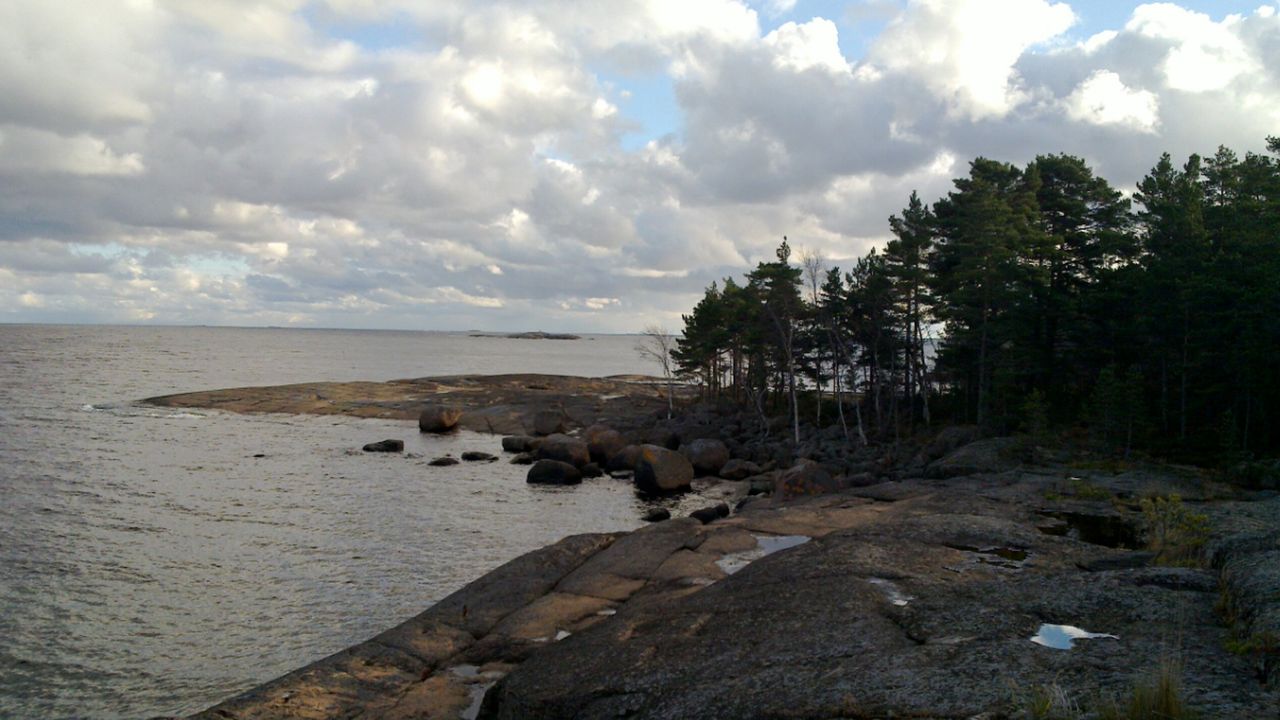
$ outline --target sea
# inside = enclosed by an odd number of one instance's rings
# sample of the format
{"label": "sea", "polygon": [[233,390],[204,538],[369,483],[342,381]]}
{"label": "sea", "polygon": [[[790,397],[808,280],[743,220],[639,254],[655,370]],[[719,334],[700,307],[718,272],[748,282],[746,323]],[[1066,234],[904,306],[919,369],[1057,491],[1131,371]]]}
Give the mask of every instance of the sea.
{"label": "sea", "polygon": [[[455,374],[543,373],[590,376],[656,372],[635,352],[635,336],[585,336],[579,340],[534,340],[452,333],[260,328],[0,325],[0,718],[146,718],[188,714],[358,642],[411,617],[499,564],[570,534],[634,529],[653,501],[637,497],[627,482],[603,478],[564,488],[527,485],[524,467],[505,462],[429,467],[432,457],[474,449],[500,454],[500,438],[483,434],[420,435],[412,422],[326,416],[252,415],[152,407],[143,398],[195,390],[317,381],[384,380]],[[405,454],[365,454],[360,446],[386,437],[405,440]],[[674,502],[696,507],[700,498],[686,497]]]}

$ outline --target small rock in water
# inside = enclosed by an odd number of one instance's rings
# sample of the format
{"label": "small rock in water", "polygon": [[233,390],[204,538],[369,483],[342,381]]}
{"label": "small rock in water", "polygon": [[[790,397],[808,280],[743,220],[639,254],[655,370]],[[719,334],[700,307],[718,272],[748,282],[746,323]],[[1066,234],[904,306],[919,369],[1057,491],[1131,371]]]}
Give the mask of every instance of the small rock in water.
{"label": "small rock in water", "polygon": [[265,453],[257,453],[252,456],[255,458],[263,458],[267,457]]}
{"label": "small rock in water", "polygon": [[363,446],[362,450],[365,452],[401,452],[404,448],[404,441],[396,439],[388,439],[382,441],[370,443]]}
{"label": "small rock in water", "polygon": [[654,508],[647,512],[642,519],[646,522],[658,522],[670,519],[671,515],[670,511],[665,508]]}
{"label": "small rock in water", "polygon": [[474,462],[490,462],[497,459],[495,455],[479,451],[466,451],[461,454],[461,459],[465,461]]}
{"label": "small rock in water", "polygon": [[580,471],[574,466],[570,464],[554,460],[543,459],[536,462],[530,469],[527,476],[527,482],[535,484],[569,485],[580,483],[582,478]]}
{"label": "small rock in water", "polygon": [[704,524],[726,517],[730,514],[730,509],[726,503],[720,503],[716,505],[693,511],[689,516],[697,519]]}
{"label": "small rock in water", "polygon": [[525,452],[516,455],[510,460],[510,464],[525,465],[531,465],[537,460],[537,456],[533,453],[529,452]]}
{"label": "small rock in water", "polygon": [[428,465],[437,467],[450,466],[459,464],[459,459],[449,456],[445,456],[431,460]]}

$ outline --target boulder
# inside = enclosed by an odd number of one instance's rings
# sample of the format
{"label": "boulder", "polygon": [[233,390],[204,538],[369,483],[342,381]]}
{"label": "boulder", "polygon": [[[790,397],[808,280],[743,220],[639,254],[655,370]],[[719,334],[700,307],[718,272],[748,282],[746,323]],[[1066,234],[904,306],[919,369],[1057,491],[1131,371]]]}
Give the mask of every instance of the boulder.
{"label": "boulder", "polygon": [[565,432],[564,416],[562,412],[558,410],[542,410],[534,414],[533,421],[533,430],[535,435],[540,436],[546,436]]}
{"label": "boulder", "polygon": [[951,425],[942,430],[916,455],[915,464],[924,465],[943,457],[958,448],[981,439],[981,429],[974,425]]}
{"label": "boulder", "polygon": [[655,508],[648,511],[642,518],[643,521],[652,523],[653,522],[659,522],[670,519],[671,513],[667,508]]}
{"label": "boulder", "polygon": [[381,441],[367,444],[362,447],[364,452],[401,452],[404,448],[404,440],[388,439]]}
{"label": "boulder", "polygon": [[442,433],[451,430],[456,426],[462,415],[462,411],[459,407],[434,404],[425,407],[422,411],[419,418],[419,426],[420,432],[429,433]]}
{"label": "boulder", "polygon": [[1017,462],[1009,457],[1015,442],[1014,438],[1002,437],[979,440],[952,451],[942,458],[931,463],[926,469],[926,477],[940,479],[976,474],[999,473],[1017,467]]}
{"label": "boulder", "polygon": [[717,475],[730,458],[728,448],[722,441],[714,439],[697,439],[685,444],[680,448],[680,452],[688,458],[697,476]]}
{"label": "boulder", "polygon": [[838,491],[841,487],[840,479],[835,477],[821,464],[808,460],[800,460],[791,468],[778,475],[774,484],[774,496],[782,499],[811,495],[815,495]]}
{"label": "boulder", "polygon": [[507,436],[502,438],[502,447],[504,451],[518,453],[532,452],[537,449],[540,440],[530,436],[521,435],[517,436]]}
{"label": "boulder", "polygon": [[459,464],[459,459],[449,456],[445,456],[436,458],[428,462],[428,465],[437,467],[450,466]]}
{"label": "boulder", "polygon": [[629,445],[624,447],[609,458],[607,465],[607,470],[611,472],[634,471],[640,456],[640,445]]}
{"label": "boulder", "polygon": [[635,470],[634,483],[641,491],[653,493],[662,493],[679,491],[688,489],[694,476],[693,467],[685,456],[675,451],[653,445],[641,445],[639,449]]}
{"label": "boulder", "polygon": [[535,453],[529,452],[524,452],[516,455],[510,460],[510,464],[525,465],[530,465],[537,461],[537,457]]}
{"label": "boulder", "polygon": [[721,478],[732,480],[744,480],[750,477],[760,474],[761,470],[759,466],[755,463],[747,460],[737,459],[730,459],[723,465],[718,474]]}
{"label": "boulder", "polygon": [[584,438],[587,443],[589,452],[592,460],[602,465],[607,464],[610,458],[625,447],[627,443],[621,434],[617,431],[602,425],[593,425],[584,432]]}
{"label": "boulder", "polygon": [[549,459],[568,463],[580,468],[590,462],[590,457],[587,444],[580,439],[561,434],[554,434],[542,439],[536,454],[541,459]]}
{"label": "boulder", "polygon": [[580,471],[573,465],[556,460],[542,459],[533,464],[528,472],[527,483],[538,484],[568,485],[581,483],[582,477]]}
{"label": "boulder", "polygon": [[582,466],[581,472],[584,478],[595,478],[603,476],[604,472],[598,464],[591,462]]}
{"label": "boulder", "polygon": [[719,503],[718,505],[701,508],[692,512],[689,516],[698,520],[703,524],[707,524],[716,520],[726,517],[730,514],[730,509],[726,503]]}
{"label": "boulder", "polygon": [[478,451],[466,451],[461,454],[461,458],[463,461],[474,462],[490,462],[495,461],[497,457],[489,453]]}

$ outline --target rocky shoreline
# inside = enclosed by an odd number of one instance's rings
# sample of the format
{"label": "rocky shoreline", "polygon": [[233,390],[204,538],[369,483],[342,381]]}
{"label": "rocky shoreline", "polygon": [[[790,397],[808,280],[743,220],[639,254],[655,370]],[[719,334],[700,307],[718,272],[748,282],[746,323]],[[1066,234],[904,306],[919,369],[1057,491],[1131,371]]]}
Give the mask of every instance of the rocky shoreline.
{"label": "rocky shoreline", "polygon": [[[716,472],[735,506],[655,523],[629,533],[574,536],[511,561],[394,629],[199,713],[196,718],[869,718],[1130,717],[1119,710],[1160,677],[1180,683],[1179,697],[1202,718],[1280,717],[1280,496],[1225,486],[1192,469],[1134,465],[1106,467],[1004,438],[981,438],[970,428],[947,428],[927,442],[861,449],[809,427],[810,445],[797,447],[756,429],[753,418],[696,405],[673,422],[653,420],[666,404],[654,387],[635,382],[637,403],[609,408],[600,384],[629,380],[588,381],[584,399],[554,399],[570,433],[607,420],[619,424],[627,442],[686,449],[699,440],[722,442],[727,451]],[[298,406],[405,412],[440,394],[354,402],[325,387],[330,405],[293,401],[321,386],[176,395],[159,403],[279,412]],[[1195,536],[1201,562],[1171,564],[1170,546],[1148,545],[1155,521],[1183,522],[1203,517],[1203,534]],[[532,396],[501,410],[514,432],[532,432],[538,408]],[[505,376],[494,387],[549,385],[533,376]],[[469,387],[455,379],[433,379],[436,388]]]}

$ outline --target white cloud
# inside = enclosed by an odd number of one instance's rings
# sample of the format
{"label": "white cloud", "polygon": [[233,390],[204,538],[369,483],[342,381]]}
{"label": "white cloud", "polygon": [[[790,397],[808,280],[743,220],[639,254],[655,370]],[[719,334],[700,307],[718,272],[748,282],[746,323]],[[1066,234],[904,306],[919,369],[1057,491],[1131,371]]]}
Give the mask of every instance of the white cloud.
{"label": "white cloud", "polygon": [[103,175],[130,176],[144,172],[145,166],[139,153],[121,153],[108,146],[104,140],[83,133],[68,137],[44,130],[10,125],[0,125],[0,174],[20,172],[46,173],[63,173],[88,176]]}
{"label": "white cloud", "polygon": [[[108,0],[10,0],[0,6],[0,308],[5,318],[422,327],[522,327],[535,316],[585,329],[633,330],[657,319],[674,325],[708,283],[770,257],[782,235],[844,263],[886,237],[888,215],[899,210],[912,190],[936,199],[977,154],[1022,163],[1045,151],[1078,153],[1119,186],[1131,186],[1165,149],[1179,157],[1225,144],[1253,150],[1280,124],[1280,20],[1269,10],[1218,21],[1168,5],[1140,7],[1129,24],[1075,44],[1062,36],[1074,17],[1065,3],[1048,0],[861,2],[841,18],[798,19],[764,33],[758,15],[795,11],[788,0],[619,0],[609,3],[442,0],[425,4],[406,0]],[[336,37],[346,24],[396,23],[414,42],[396,47],[367,47]],[[843,57],[837,27],[868,27],[891,23],[865,57]],[[668,115],[671,126],[636,149],[623,141],[653,114]],[[645,85],[670,83],[677,107],[650,107]]]}
{"label": "white cloud", "polygon": [[802,72],[811,68],[819,68],[838,73],[849,73],[851,68],[838,47],[838,30],[832,21],[821,18],[815,18],[803,24],[788,22],[766,35],[762,42],[775,51],[774,63],[780,67]]}
{"label": "white cloud", "polygon": [[1065,100],[1066,111],[1072,118],[1099,125],[1118,125],[1149,133],[1155,132],[1160,124],[1158,96],[1149,91],[1131,89],[1124,84],[1116,73],[1104,70],[1098,70],[1076,88]]}
{"label": "white cloud", "polygon": [[[1157,3],[1138,6],[1126,26],[1126,30],[1151,38],[1168,41],[1171,45],[1161,64],[1169,88],[1191,92],[1201,92],[1221,89],[1240,76],[1258,70],[1259,65],[1238,34],[1241,16],[1229,16],[1220,22],[1214,22],[1208,15],[1188,10],[1170,3]],[[1261,17],[1267,17],[1266,13],[1257,13]]]}
{"label": "white cloud", "polygon": [[907,8],[876,41],[872,51],[872,59],[877,65],[914,75],[946,102],[954,112],[976,119],[1005,115],[1026,98],[1014,68],[1019,57],[1031,47],[1059,36],[1075,23],[1075,15],[1067,4],[1036,0],[912,0]]}

